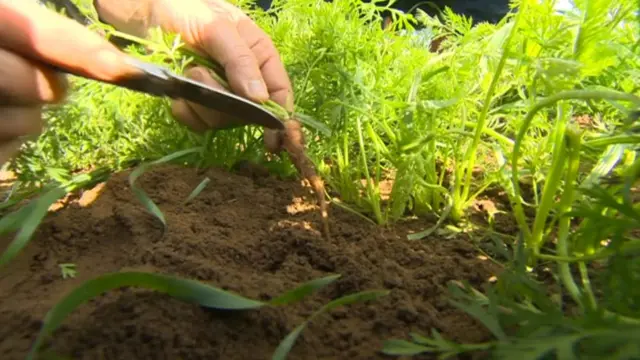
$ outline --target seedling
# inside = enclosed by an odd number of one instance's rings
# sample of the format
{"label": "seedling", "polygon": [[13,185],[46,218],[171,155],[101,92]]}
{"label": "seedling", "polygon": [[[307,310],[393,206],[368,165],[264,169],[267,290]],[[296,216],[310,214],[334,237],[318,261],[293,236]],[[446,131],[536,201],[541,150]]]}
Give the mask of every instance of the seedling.
{"label": "seedling", "polygon": [[[316,172],[315,166],[306,153],[304,136],[301,123],[297,119],[295,114],[290,114],[280,105],[269,99],[263,106],[278,115],[285,125],[285,129],[278,132],[281,138],[281,148],[287,152],[292,162],[301,175],[307,180],[316,196],[320,209],[324,236],[329,237],[328,205],[325,199],[326,192],[323,181]],[[172,34],[164,34],[159,28],[153,29],[153,39],[164,39],[165,43],[172,43],[171,47],[164,47],[157,43],[119,32],[106,25],[103,30],[107,36],[111,36],[121,38],[160,52],[164,51],[171,61],[176,61],[175,56],[186,57],[188,62],[194,63],[209,68],[211,74],[217,82],[227,90],[231,90],[220,65],[197,54],[183,47],[179,36]]]}
{"label": "seedling", "polygon": [[[470,238],[506,262],[503,273],[484,294],[469,288],[453,288],[454,304],[483,323],[495,338],[481,344],[456,344],[437,331],[388,342],[383,352],[399,354],[438,353],[444,357],[474,351],[490,351],[502,358],[629,358],[638,357],[640,293],[634,285],[640,281],[637,187],[640,172],[638,122],[640,71],[640,45],[636,0],[605,0],[575,1],[577,9],[560,16],[551,1],[514,1],[517,11],[502,22],[471,27],[468,19],[443,8],[444,20],[418,15],[435,39],[447,35],[437,54],[429,52],[408,30],[404,34],[371,26],[384,6],[352,0],[275,0],[269,12],[254,11],[250,14],[275,42],[294,84],[296,110],[292,115],[273,102],[262,103],[286,122],[282,146],[295,168],[284,162],[270,164],[283,176],[295,170],[311,183],[322,211],[325,207],[324,182],[338,195],[331,203],[359,215],[361,220],[389,226],[408,217],[431,217],[408,238],[431,244]],[[0,220],[0,234],[17,233],[0,259],[4,266],[24,248],[49,207],[70,189],[68,174],[91,168],[107,169],[96,178],[142,163],[133,173],[131,185],[144,206],[161,221],[166,220],[135,181],[153,163],[185,149],[196,149],[187,157],[174,157],[191,166],[230,165],[241,159],[263,159],[261,130],[251,126],[197,135],[175,123],[166,101],[72,78],[73,90],[66,105],[48,107],[44,115],[48,126],[38,140],[28,143],[10,168],[20,179],[1,209],[5,210],[38,193],[39,197]],[[148,39],[134,39],[131,54],[171,67],[178,74],[191,64],[205,65],[222,85],[226,83],[218,66],[185,50],[177,37],[156,32]],[[479,196],[489,196],[500,209],[490,232],[469,224],[477,214],[469,217],[468,207]],[[215,185],[204,180],[187,198],[187,202]],[[394,13],[394,24],[404,24],[412,15]],[[505,220],[509,233],[499,233],[501,220]],[[323,210],[324,234],[328,234],[327,213]],[[278,348],[287,350],[294,333]],[[127,37],[108,28],[107,36]],[[43,186],[43,178],[58,181]],[[536,276],[545,270],[544,283]]]}
{"label": "seedling", "polygon": [[70,263],[62,263],[64,264],[59,264],[59,265],[63,279],[72,278],[76,276],[77,272],[76,268],[76,264]]}

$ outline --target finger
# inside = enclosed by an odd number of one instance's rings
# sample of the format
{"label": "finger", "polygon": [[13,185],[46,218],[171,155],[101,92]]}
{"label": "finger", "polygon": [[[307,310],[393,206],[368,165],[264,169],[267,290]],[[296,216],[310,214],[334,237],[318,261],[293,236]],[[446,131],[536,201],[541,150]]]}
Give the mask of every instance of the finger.
{"label": "finger", "polygon": [[293,94],[291,82],[280,56],[271,38],[254,22],[250,19],[243,20],[238,23],[238,32],[245,41],[255,56],[268,90],[271,99],[282,106],[289,111],[293,111]]}
{"label": "finger", "polygon": [[199,133],[205,132],[208,128],[206,123],[200,119],[199,115],[193,110],[185,100],[180,99],[172,101],[172,112],[174,117],[193,131]]}
{"label": "finger", "polygon": [[203,35],[203,42],[202,46],[207,53],[223,67],[231,88],[234,92],[242,96],[257,102],[263,102],[269,99],[269,95],[267,87],[264,81],[255,55],[241,36],[232,22],[225,19],[221,19],[215,23],[215,27],[205,31]]}
{"label": "finger", "polygon": [[0,92],[0,105],[34,105],[42,103],[52,103],[61,101],[66,94],[68,88],[68,84],[64,76],[46,67],[41,66],[31,61],[0,48]]}
{"label": "finger", "polygon": [[0,108],[0,141],[8,141],[19,137],[31,135],[38,135],[42,130],[41,106],[35,106],[31,107],[4,107]]}
{"label": "finger", "polygon": [[[195,103],[187,102],[191,108],[210,128],[219,129],[229,128],[248,124],[247,122],[235,117],[229,115]],[[192,79],[203,83],[217,89],[223,90],[225,89],[210,76],[207,69],[200,67],[195,67],[186,71],[186,76]]]}
{"label": "finger", "polygon": [[74,21],[40,6],[36,2],[26,1],[1,1],[0,6],[0,48],[4,48],[36,61],[41,61],[59,67],[67,68],[80,75],[91,77],[106,81],[113,81],[132,74],[136,74],[137,70],[125,62],[126,56],[105,39]]}
{"label": "finger", "polygon": [[23,141],[20,139],[15,139],[7,141],[0,141],[0,166],[2,166],[8,161],[16,154],[17,154],[21,145]]}
{"label": "finger", "polygon": [[[289,77],[280,57],[279,53],[270,37],[254,22],[249,19],[245,20],[241,20],[238,25],[238,31],[245,40],[252,51],[255,55],[267,86],[271,99],[282,106],[288,111],[292,112],[294,107],[294,101],[292,87]],[[278,154],[282,149],[284,132],[266,128],[264,130],[264,140],[265,149],[271,153]]]}

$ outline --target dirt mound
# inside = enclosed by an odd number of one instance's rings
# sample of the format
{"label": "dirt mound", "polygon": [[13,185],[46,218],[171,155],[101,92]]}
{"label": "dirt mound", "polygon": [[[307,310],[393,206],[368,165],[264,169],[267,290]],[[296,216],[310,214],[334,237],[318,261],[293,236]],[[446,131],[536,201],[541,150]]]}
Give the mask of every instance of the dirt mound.
{"label": "dirt mound", "polygon": [[[62,297],[83,281],[105,273],[126,270],[150,271],[194,278],[248,297],[266,300],[311,279],[337,273],[343,277],[297,305],[242,312],[214,311],[178,301],[158,293],[130,288],[109,292],[80,307],[54,335],[51,346],[58,354],[82,359],[268,359],[283,338],[315,310],[333,298],[366,289],[391,289],[390,294],[371,303],[350,305],[318,318],[302,333],[288,359],[367,359],[386,358],[379,354],[383,341],[391,337],[406,337],[410,330],[427,334],[433,326],[452,340],[471,342],[486,340],[489,335],[483,327],[447,303],[446,282],[453,279],[465,279],[478,286],[496,273],[491,263],[480,259],[465,239],[430,238],[424,242],[404,240],[408,230],[419,229],[429,224],[410,224],[383,229],[335,206],[331,210],[332,241],[323,240],[320,231],[320,214],[309,191],[297,182],[285,182],[269,177],[240,175],[214,169],[200,175],[193,169],[162,167],[148,172],[139,179],[140,184],[166,215],[169,230],[162,236],[162,225],[140,205],[129,188],[127,173],[115,175],[107,182],[52,214],[41,226],[32,242],[0,275],[0,357],[5,360],[23,359],[39,330],[45,313]],[[212,180],[204,191],[187,205],[183,201],[206,175]],[[78,272],[76,278],[62,279],[60,263],[74,263]],[[5,249],[10,239],[3,239],[0,248]]]}

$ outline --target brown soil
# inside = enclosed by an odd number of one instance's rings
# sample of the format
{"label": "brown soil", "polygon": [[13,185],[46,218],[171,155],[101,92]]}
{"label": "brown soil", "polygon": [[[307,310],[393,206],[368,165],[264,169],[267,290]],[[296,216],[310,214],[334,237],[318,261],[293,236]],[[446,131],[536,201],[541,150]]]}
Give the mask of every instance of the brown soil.
{"label": "brown soil", "polygon": [[[453,341],[477,342],[489,339],[489,334],[482,326],[447,303],[447,281],[466,280],[479,288],[499,270],[477,254],[467,239],[432,236],[424,241],[408,241],[405,237],[408,232],[422,229],[430,224],[413,222],[383,229],[335,206],[331,209],[332,240],[323,239],[319,230],[322,221],[310,191],[294,181],[286,182],[252,172],[245,176],[214,169],[200,175],[193,169],[162,167],[148,172],[139,179],[139,183],[163,211],[169,225],[163,237],[161,224],[140,205],[129,188],[127,173],[114,175],[110,180],[51,214],[41,226],[33,240],[22,253],[0,272],[0,357],[4,360],[23,359],[40,329],[44,315],[59,300],[82,282],[105,273],[129,270],[148,271],[188,277],[253,298],[266,300],[311,279],[338,273],[343,276],[326,288],[295,305],[240,312],[215,311],[179,301],[155,292],[131,288],[108,292],[75,310],[52,338],[51,348],[59,354],[81,359],[269,359],[281,340],[315,310],[333,298],[363,290],[389,288],[391,294],[369,303],[349,305],[317,318],[298,339],[288,359],[385,359],[379,352],[387,338],[406,338],[411,330],[427,335],[433,327]],[[182,203],[206,175],[212,180],[206,189],[189,204]],[[60,263],[74,263],[79,274],[74,278],[62,279]],[[10,238],[1,240],[3,250]]]}

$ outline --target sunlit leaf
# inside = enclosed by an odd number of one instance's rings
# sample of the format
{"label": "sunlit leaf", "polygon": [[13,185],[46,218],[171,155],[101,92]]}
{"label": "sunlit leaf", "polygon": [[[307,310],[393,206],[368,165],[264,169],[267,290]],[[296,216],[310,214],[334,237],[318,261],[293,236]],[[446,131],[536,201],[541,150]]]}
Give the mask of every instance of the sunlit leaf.
{"label": "sunlit leaf", "polygon": [[201,148],[193,148],[180,151],[163,157],[154,161],[140,165],[130,173],[129,182],[131,188],[134,194],[145,208],[148,211],[161,221],[165,230],[167,225],[164,215],[152,199],[139,187],[135,183],[138,178],[149,168],[156,165],[166,163],[188,154],[199,152]]}
{"label": "sunlit leaf", "polygon": [[28,356],[28,360],[34,359],[45,339],[57,329],[71,312],[84,303],[105,292],[123,287],[134,286],[156,291],[163,293],[183,301],[198,304],[205,307],[230,310],[248,310],[270,305],[283,305],[298,301],[315,291],[327,285],[337,278],[337,275],[311,281],[279,297],[273,303],[267,303],[247,298],[237,294],[214,287],[198,281],[166,275],[141,272],[123,272],[103,275],[85,282],[70,292],[51,309],[44,318],[41,330]]}

